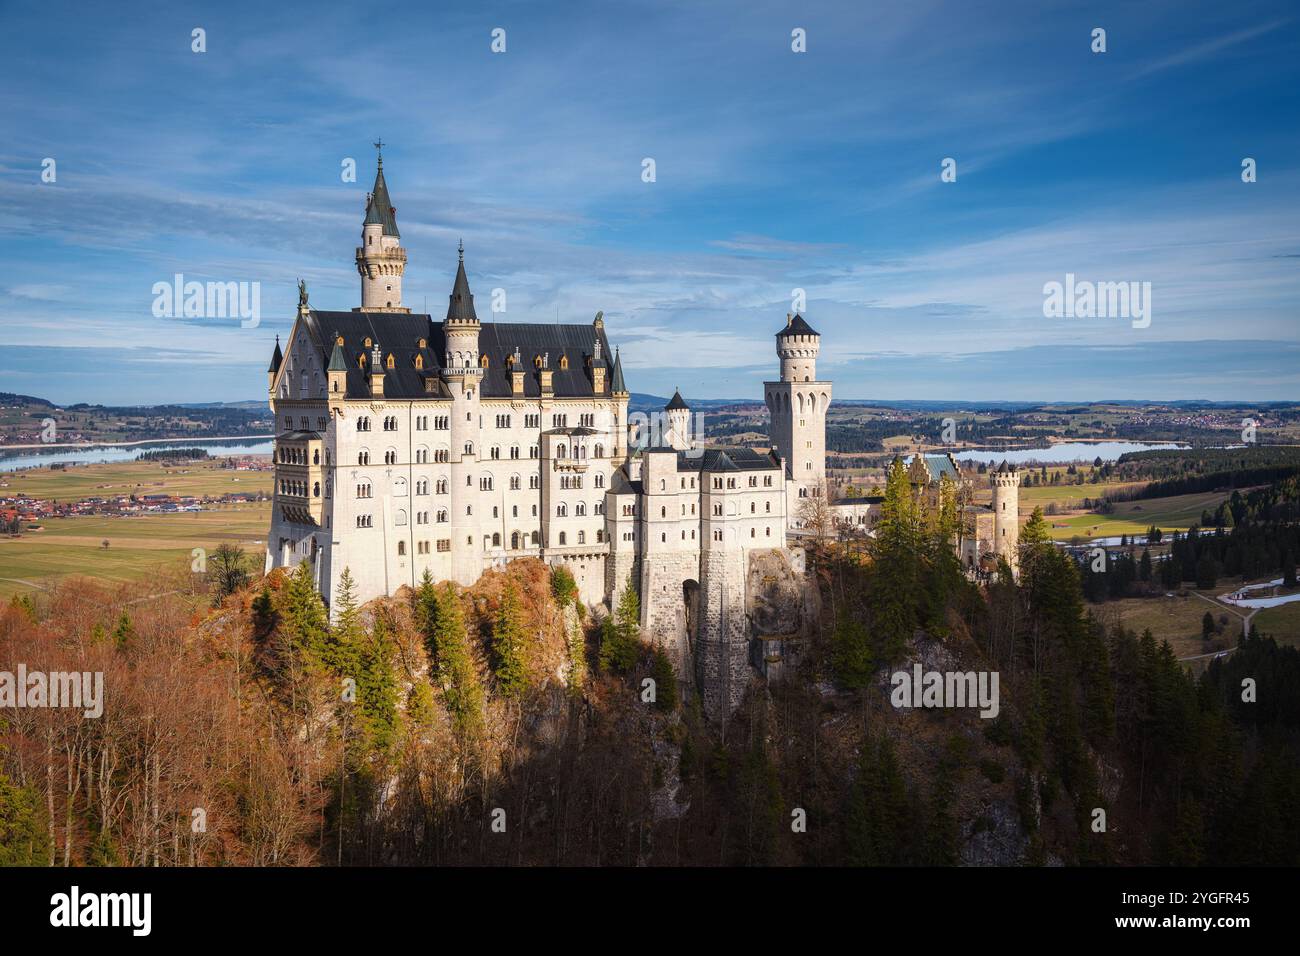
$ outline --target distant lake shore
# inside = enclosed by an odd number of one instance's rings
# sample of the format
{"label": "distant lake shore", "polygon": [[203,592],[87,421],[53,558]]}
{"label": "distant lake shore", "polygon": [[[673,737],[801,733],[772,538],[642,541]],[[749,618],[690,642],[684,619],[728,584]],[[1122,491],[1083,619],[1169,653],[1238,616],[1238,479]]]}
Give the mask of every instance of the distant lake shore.
{"label": "distant lake shore", "polygon": [[[136,460],[141,452],[149,450],[150,446],[164,448],[187,445],[217,457],[233,455],[269,455],[273,453],[273,436],[269,435],[193,438],[156,439],[135,441],[49,445],[0,446],[0,471],[7,472],[55,465],[98,464]],[[8,452],[25,450],[29,452],[38,448],[46,451],[13,455]]]}

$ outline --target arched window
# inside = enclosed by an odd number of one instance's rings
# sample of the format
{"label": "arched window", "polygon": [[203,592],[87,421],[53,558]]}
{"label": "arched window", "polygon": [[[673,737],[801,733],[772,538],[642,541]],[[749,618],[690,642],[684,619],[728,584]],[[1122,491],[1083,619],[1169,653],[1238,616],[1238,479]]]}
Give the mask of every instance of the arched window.
{"label": "arched window", "polygon": [[394,521],[395,526],[405,526],[407,523],[407,514],[405,510],[400,509],[395,512]]}
{"label": "arched window", "polygon": [[492,547],[500,547],[501,538],[499,533],[493,533],[492,538]]}
{"label": "arched window", "polygon": [[399,539],[397,549],[397,554],[400,556],[405,556],[406,552],[406,542]]}
{"label": "arched window", "polygon": [[559,545],[563,546],[566,545],[566,533],[562,531],[559,534]]}

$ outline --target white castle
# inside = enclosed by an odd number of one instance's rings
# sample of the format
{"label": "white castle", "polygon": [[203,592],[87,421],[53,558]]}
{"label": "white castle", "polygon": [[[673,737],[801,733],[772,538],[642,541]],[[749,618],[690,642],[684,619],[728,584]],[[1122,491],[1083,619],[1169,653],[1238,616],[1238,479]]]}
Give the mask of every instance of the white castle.
{"label": "white castle", "polygon": [[[584,603],[613,605],[628,580],[639,590],[645,635],[668,649],[685,681],[698,687],[707,711],[725,715],[739,702],[752,671],[772,659],[754,646],[752,569],[757,555],[796,575],[803,569],[801,500],[825,494],[825,423],[833,386],[816,375],[820,337],[801,316],[789,316],[776,337],[780,379],[764,384],[773,446],[768,450],[696,446],[688,406],[678,392],[649,427],[628,414],[629,395],[618,350],[612,360],[601,313],[589,324],[480,322],[461,252],[444,320],[413,313],[401,303],[406,260],[380,157],[355,259],[361,278],[361,306],[345,313],[312,309],[301,282],[298,314],[282,354],[278,337],[269,370],[269,404],[276,418],[274,502],[266,570],[310,561],[321,597],[329,603],[346,567],[362,602],[418,583],[424,574],[466,585],[515,558],[532,557],[571,569]],[[988,532],[957,544],[968,566],[992,551],[1014,558],[1017,475],[995,482],[994,509],[981,509]],[[879,512],[878,498],[826,504],[839,522],[870,526]]]}

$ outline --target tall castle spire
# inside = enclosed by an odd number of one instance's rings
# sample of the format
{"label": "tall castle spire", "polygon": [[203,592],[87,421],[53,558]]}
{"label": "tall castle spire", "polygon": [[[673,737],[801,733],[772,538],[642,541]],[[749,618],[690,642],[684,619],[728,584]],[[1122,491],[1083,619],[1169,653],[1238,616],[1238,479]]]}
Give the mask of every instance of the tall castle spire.
{"label": "tall castle spire", "polygon": [[400,235],[395,218],[396,210],[391,201],[384,175],[382,155],[382,139],[374,144],[378,151],[377,170],[374,186],[368,196],[362,235],[362,245],[356,249],[356,263],[362,282],[362,299],[359,311],[386,312],[410,312],[401,303],[401,284],[407,257],[405,249],[400,246]]}

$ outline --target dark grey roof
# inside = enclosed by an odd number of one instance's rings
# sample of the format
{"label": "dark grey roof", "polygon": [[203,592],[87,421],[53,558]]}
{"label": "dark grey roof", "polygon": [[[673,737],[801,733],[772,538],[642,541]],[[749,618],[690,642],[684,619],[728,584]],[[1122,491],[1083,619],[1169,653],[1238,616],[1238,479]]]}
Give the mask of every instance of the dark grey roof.
{"label": "dark grey roof", "polygon": [[268,373],[276,373],[282,364],[282,353],[279,340],[279,336],[277,335],[273,354],[270,365],[268,369]]}
{"label": "dark grey roof", "polygon": [[689,410],[689,406],[685,402],[682,397],[679,390],[675,390],[674,395],[665,407],[665,411],[682,410]]}
{"label": "dark grey roof", "polygon": [[621,356],[616,349],[616,356],[611,376],[611,391],[615,393],[627,393],[621,362]]}
{"label": "dark grey roof", "polygon": [[810,335],[819,337],[819,333],[814,330],[801,315],[797,314],[788,322],[786,327],[775,334],[778,338],[790,335]]}
{"label": "dark grey roof", "polygon": [[[343,337],[342,356],[347,369],[347,396],[366,397],[371,391],[357,360],[363,351],[370,363],[370,349],[365,346],[366,337],[379,344],[384,356],[394,356],[394,368],[386,370],[384,385],[386,398],[448,397],[439,375],[446,353],[443,324],[424,314],[310,311],[309,322],[324,360],[336,336]],[[595,338],[599,336],[603,351],[609,351],[604,331],[589,324],[513,323],[483,323],[479,332],[480,354],[488,358],[488,366],[483,372],[481,395],[485,398],[505,398],[513,395],[508,359],[518,347],[522,361],[525,397],[541,396],[539,371],[534,365],[534,356],[547,356],[555,396],[562,398],[594,395],[587,359],[592,354]],[[437,379],[433,393],[424,390],[427,378]],[[421,355],[423,370],[415,367],[416,355]],[[417,347],[421,337],[427,341],[424,350]],[[560,359],[567,358],[567,370]]]}
{"label": "dark grey roof", "polygon": [[449,305],[446,318],[453,321],[474,322],[478,321],[463,261],[463,248],[461,248],[457,271],[452,292],[449,297]]}
{"label": "dark grey roof", "polygon": [[1015,466],[1008,463],[1008,461],[1004,459],[997,470],[998,473],[1010,473],[1016,471]]}
{"label": "dark grey roof", "polygon": [[332,351],[327,371],[347,371],[347,364],[342,352],[341,347],[335,338],[335,344]]}
{"label": "dark grey roof", "polygon": [[779,458],[773,452],[766,453],[743,447],[710,447],[678,452],[678,470],[710,472],[733,471],[779,470],[781,466]]}
{"label": "dark grey roof", "polygon": [[365,224],[379,224],[383,226],[382,235],[401,238],[395,219],[395,209],[392,205],[383,172],[381,157],[378,164],[375,183],[368,202],[365,220]]}

